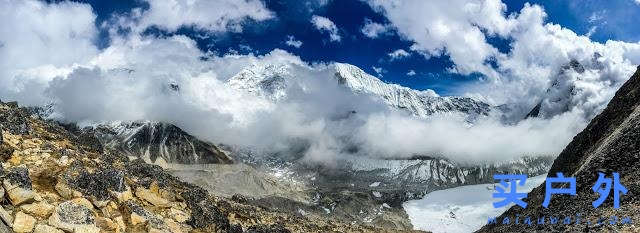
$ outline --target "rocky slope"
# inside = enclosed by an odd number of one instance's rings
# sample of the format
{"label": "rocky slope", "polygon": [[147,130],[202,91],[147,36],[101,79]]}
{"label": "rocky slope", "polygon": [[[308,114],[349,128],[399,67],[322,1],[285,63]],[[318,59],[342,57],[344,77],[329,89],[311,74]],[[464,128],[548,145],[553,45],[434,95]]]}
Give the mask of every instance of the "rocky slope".
{"label": "rocky slope", "polygon": [[[545,187],[542,185],[534,189],[526,200],[528,204],[527,208],[513,207],[496,220],[501,223],[505,217],[511,217],[520,216],[520,223],[524,220],[526,215],[531,217],[535,223],[531,226],[524,224],[489,224],[479,231],[484,232],[521,232],[528,231],[551,232],[567,231],[574,232],[578,231],[615,232],[623,231],[636,232],[640,230],[637,223],[640,219],[640,200],[637,195],[640,191],[640,182],[637,178],[640,174],[638,168],[640,163],[640,66],[635,74],[619,89],[604,111],[594,118],[582,132],[575,136],[573,140],[559,155],[548,174],[549,177],[556,177],[556,172],[562,172],[565,177],[575,177],[577,196],[553,195],[548,209],[541,206],[545,196]],[[599,173],[604,173],[608,178],[612,178],[612,172],[618,172],[620,176],[620,182],[628,189],[628,193],[620,196],[620,208],[616,210],[613,206],[613,189],[609,194],[608,199],[598,208],[592,207],[592,202],[599,198],[599,194],[593,191],[592,187],[598,179]],[[559,223],[536,224],[538,218],[543,216],[552,217],[561,217]],[[630,216],[631,224],[622,224],[620,220]],[[572,224],[562,224],[566,216],[569,216]],[[576,216],[580,217],[580,224],[576,224]],[[616,221],[610,222],[613,216],[619,217]]]}
{"label": "rocky slope", "polygon": [[145,121],[147,122],[113,122],[83,129],[82,134],[91,134],[97,138],[103,146],[120,151],[127,155],[143,159],[145,162],[163,165],[168,164],[217,164],[221,163],[226,164],[232,163],[232,159],[217,147],[213,144],[202,141],[190,135],[174,125],[166,123]]}
{"label": "rocky slope", "polygon": [[12,104],[0,104],[0,121],[2,128],[0,150],[2,188],[0,194],[0,231],[5,232],[216,232],[363,232],[396,231],[342,222],[338,220],[285,212],[269,206],[259,206],[241,197],[229,198],[212,196],[204,189],[180,180],[159,167],[129,156],[119,150],[107,147],[101,147],[98,139],[88,134],[77,135],[54,122],[43,120]]}

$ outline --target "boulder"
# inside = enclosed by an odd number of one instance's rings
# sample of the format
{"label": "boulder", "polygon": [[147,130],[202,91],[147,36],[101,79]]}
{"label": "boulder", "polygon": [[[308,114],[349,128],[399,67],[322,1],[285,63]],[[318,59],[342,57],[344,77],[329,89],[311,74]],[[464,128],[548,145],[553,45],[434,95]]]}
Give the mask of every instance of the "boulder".
{"label": "boulder", "polygon": [[56,185],[55,184],[55,189],[58,193],[62,197],[66,199],[70,199],[76,197],[80,197],[83,195],[80,192],[75,190],[70,187],[63,181],[58,181]]}
{"label": "boulder", "polygon": [[55,208],[56,207],[50,204],[45,201],[44,201],[36,203],[28,204],[27,204],[20,206],[20,209],[26,213],[35,216],[42,218],[47,218],[52,213]]}
{"label": "boulder", "polygon": [[[0,220],[1,218],[3,223],[4,222],[7,226],[12,227],[13,223],[13,218],[11,214],[11,212],[6,211],[1,205],[0,208]],[[0,232],[2,232],[1,230]]]}
{"label": "boulder", "polygon": [[118,227],[117,223],[112,220],[108,218],[100,217],[96,217],[96,226],[101,229],[105,231],[114,231],[118,229]]}
{"label": "boulder", "polygon": [[94,215],[90,209],[80,204],[75,203],[72,201],[67,201],[60,204],[56,207],[54,212],[48,220],[48,223],[52,226],[62,229],[68,232],[99,232],[99,228],[95,226],[95,220]]}
{"label": "boulder", "polygon": [[157,194],[148,189],[143,188],[139,186],[136,190],[135,195],[141,199],[142,199],[150,203],[155,206],[160,207],[168,207],[170,203],[169,201],[161,197]]}
{"label": "boulder", "polygon": [[148,230],[163,230],[167,229],[167,227],[162,219],[162,217],[157,215],[135,203],[132,201],[128,201],[125,205],[128,210],[130,214],[130,221],[132,225],[142,225],[146,224]]}
{"label": "boulder", "polygon": [[35,226],[36,220],[35,218],[23,212],[18,212],[15,217],[13,224],[13,230],[18,233],[27,232],[31,232]]}
{"label": "boulder", "polygon": [[33,233],[64,233],[63,231],[51,226],[43,224],[39,224],[35,226]]}
{"label": "boulder", "polygon": [[16,206],[26,202],[31,201],[35,198],[35,193],[32,189],[32,185],[28,170],[26,167],[16,167],[6,175],[3,184],[5,190],[8,195],[9,199],[14,206]]}

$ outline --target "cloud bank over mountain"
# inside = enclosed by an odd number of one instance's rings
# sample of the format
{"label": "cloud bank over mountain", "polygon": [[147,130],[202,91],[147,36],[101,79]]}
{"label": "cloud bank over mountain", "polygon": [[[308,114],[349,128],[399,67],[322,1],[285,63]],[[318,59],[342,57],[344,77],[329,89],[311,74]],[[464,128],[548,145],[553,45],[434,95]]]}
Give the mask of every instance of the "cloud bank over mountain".
{"label": "cloud bank over mountain", "polygon": [[[515,103],[516,106],[527,106],[519,112],[523,114],[543,98],[547,90],[556,80],[562,67],[574,60],[587,66],[587,72],[577,77],[575,88],[580,94],[574,98],[581,98],[575,106],[580,107],[587,105],[598,110],[584,109],[591,118],[607,103],[619,86],[627,80],[640,62],[640,43],[628,43],[616,41],[608,41],[604,44],[593,41],[586,35],[579,35],[568,29],[554,23],[545,23],[546,13],[540,6],[527,4],[516,13],[506,15],[506,5],[499,0],[486,0],[422,1],[418,0],[396,1],[371,0],[367,1],[372,7],[386,16],[400,35],[413,42],[412,49],[428,57],[435,56],[449,56],[454,65],[452,72],[463,74],[480,73],[488,79],[486,82],[460,87],[457,93],[477,97],[494,104]],[[499,38],[509,42],[508,51],[502,52],[488,41],[490,37]]]}
{"label": "cloud bank over mountain", "polygon": [[[369,1],[371,6],[385,15],[391,24],[377,29],[366,30],[373,37],[392,29],[413,43],[412,50],[426,56],[449,56],[455,65],[453,72],[468,74],[480,73],[487,79],[461,88],[458,92],[497,105],[506,104],[520,120],[535,104],[561,97],[568,109],[556,110],[553,105],[546,105],[546,115],[506,124],[499,118],[487,117],[470,123],[463,118],[435,115],[429,119],[421,119],[390,108],[370,95],[357,94],[335,82],[333,64],[313,63],[278,48],[264,55],[215,54],[200,50],[193,39],[182,35],[157,36],[139,33],[151,25],[173,31],[185,25],[216,33],[241,30],[246,20],[262,21],[276,17],[259,1],[224,1],[213,3],[202,1],[149,1],[150,9],[135,9],[128,14],[114,16],[114,20],[102,26],[111,28],[110,45],[100,50],[94,43],[99,34],[95,24],[96,16],[89,5],[69,2],[51,3],[6,0],[0,18],[8,26],[0,28],[0,97],[32,105],[54,104],[58,119],[88,124],[106,121],[152,120],[173,123],[193,134],[217,143],[252,147],[271,152],[288,151],[297,146],[304,147],[303,160],[330,164],[346,154],[394,158],[421,155],[446,156],[456,161],[474,163],[501,161],[525,155],[557,154],[586,121],[603,107],[640,62],[640,44],[612,41],[602,44],[557,25],[544,22],[545,11],[536,5],[527,5],[517,14],[505,15],[505,6],[498,0],[476,1],[437,1],[428,7],[421,1]],[[286,98],[277,101],[231,87],[228,80],[242,72],[253,74],[266,66],[296,78],[284,79]],[[491,36],[511,40],[508,53],[502,52],[486,41]],[[317,19],[316,26],[340,38],[336,25]],[[583,71],[565,68],[573,59],[582,65]],[[170,3],[180,10],[167,12],[166,3]],[[203,14],[214,8],[219,15]],[[565,89],[575,93],[564,97]]]}

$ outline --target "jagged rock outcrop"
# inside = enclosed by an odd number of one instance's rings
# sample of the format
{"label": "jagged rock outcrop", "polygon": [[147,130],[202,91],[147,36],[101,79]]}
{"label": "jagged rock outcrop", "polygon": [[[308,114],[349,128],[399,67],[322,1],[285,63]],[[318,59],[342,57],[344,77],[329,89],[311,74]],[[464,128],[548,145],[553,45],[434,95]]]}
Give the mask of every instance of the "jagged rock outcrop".
{"label": "jagged rock outcrop", "polygon": [[[379,232],[383,229],[342,222],[335,219],[307,217],[256,206],[237,199],[212,196],[205,190],[197,186],[181,181],[160,167],[130,156],[118,150],[102,149],[93,145],[98,139],[91,139],[90,134],[81,136],[62,127],[57,123],[30,116],[27,109],[0,104],[0,124],[9,129],[24,129],[26,125],[29,130],[12,130],[2,131],[3,137],[2,145],[12,150],[2,150],[0,180],[6,192],[0,198],[10,200],[0,201],[0,230],[11,230],[20,232],[212,232]],[[393,230],[384,230],[390,232],[404,232]]]}
{"label": "jagged rock outcrop", "polygon": [[[545,197],[545,189],[544,184],[534,189],[525,200],[528,204],[526,209],[516,206],[510,209],[497,219],[498,224],[489,224],[479,231],[484,232],[522,232],[527,231],[550,232],[575,232],[579,231],[590,232],[617,232],[622,231],[637,232],[638,228],[640,200],[638,195],[640,191],[640,182],[637,178],[640,174],[640,100],[640,66],[635,74],[619,89],[604,111],[594,118],[586,128],[574,138],[572,142],[560,153],[548,174],[549,177],[557,177],[556,173],[561,172],[567,177],[575,177],[577,196],[554,195],[547,209],[541,205]],[[620,176],[620,183],[628,189],[628,193],[620,196],[620,209],[613,209],[613,188],[604,203],[596,209],[591,203],[599,198],[599,194],[593,191],[592,187],[599,178],[599,173],[604,173],[607,178],[612,178],[612,172],[618,172]],[[537,220],[543,216],[559,218],[558,223],[537,224]],[[502,224],[505,217],[514,218],[519,215],[520,224]],[[533,222],[532,226],[522,223],[527,216],[531,216]],[[621,223],[625,217],[630,217],[631,223],[625,224]],[[571,224],[563,224],[566,217],[570,217]],[[616,221],[611,222],[612,217],[617,217]],[[576,223],[578,215],[581,223]]]}

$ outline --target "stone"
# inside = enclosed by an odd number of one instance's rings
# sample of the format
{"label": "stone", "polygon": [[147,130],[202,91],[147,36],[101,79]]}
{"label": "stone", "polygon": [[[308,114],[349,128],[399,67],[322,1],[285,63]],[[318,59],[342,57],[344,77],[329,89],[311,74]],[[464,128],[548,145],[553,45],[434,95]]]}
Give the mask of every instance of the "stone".
{"label": "stone", "polygon": [[111,191],[111,193],[115,196],[119,203],[123,203],[133,198],[133,195],[131,191],[130,187],[126,186],[124,191],[120,192],[115,191]]}
{"label": "stone", "polygon": [[[150,233],[172,233],[163,229],[159,229],[149,226],[147,226],[147,232]],[[172,232],[175,233],[177,232]]]}
{"label": "stone", "polygon": [[157,194],[149,189],[141,188],[143,187],[138,187],[136,190],[135,195],[141,199],[142,199],[150,203],[155,206],[160,207],[168,207],[169,205],[169,201],[161,197]]}
{"label": "stone", "polygon": [[36,220],[35,218],[23,212],[18,212],[15,217],[13,224],[13,230],[18,233],[27,232],[31,232],[35,226]]}
{"label": "stone", "polygon": [[10,233],[12,232],[11,228],[4,223],[5,222],[0,221],[0,232],[6,233],[4,232]]}
{"label": "stone", "polygon": [[142,224],[146,223],[147,219],[144,217],[134,212],[132,214],[131,212],[130,220],[131,224],[135,226],[136,225]]}
{"label": "stone", "polygon": [[95,206],[99,208],[102,208],[108,205],[110,201],[108,200],[98,200],[95,198],[91,197],[90,200],[91,198],[91,203]]}
{"label": "stone", "polygon": [[10,227],[14,226],[13,225],[13,218],[11,214],[11,212],[7,211],[1,206],[0,207],[0,219]]}
{"label": "stone", "polygon": [[99,228],[95,226],[95,221],[94,216],[91,210],[84,205],[78,204],[72,201],[67,201],[58,205],[55,209],[54,213],[49,217],[48,221],[49,225],[59,228],[67,232],[99,232]]}
{"label": "stone", "polygon": [[93,204],[88,200],[84,198],[80,197],[70,200],[74,203],[80,205],[81,205],[85,207],[90,210],[94,208]]}
{"label": "stone", "polygon": [[185,224],[181,224],[171,219],[166,219],[165,222],[165,224],[171,232],[176,233],[184,233],[191,232],[192,228]]}
{"label": "stone", "polygon": [[26,213],[42,218],[46,218],[52,213],[55,208],[56,207],[50,204],[45,201],[44,201],[36,203],[28,204],[27,204],[20,206],[20,209]]}
{"label": "stone", "polygon": [[190,216],[186,213],[180,210],[173,208],[172,207],[169,211],[169,216],[174,220],[180,223],[184,223],[190,219]]}
{"label": "stone", "polygon": [[107,218],[101,217],[96,217],[95,222],[96,220],[96,226],[101,229],[107,231],[115,231],[118,227],[118,225],[112,220]]}
{"label": "stone", "polygon": [[122,216],[117,216],[119,217],[115,217],[114,220],[118,226],[118,230],[115,232],[126,232],[126,225]]}
{"label": "stone", "polygon": [[35,193],[32,189],[32,185],[29,173],[26,167],[17,167],[7,174],[3,182],[3,186],[7,193],[12,204],[16,206],[26,202],[31,201],[35,198]]}
{"label": "stone", "polygon": [[66,199],[71,199],[75,197],[80,197],[83,195],[78,191],[74,190],[67,185],[64,181],[58,181],[58,182],[55,186],[55,188],[58,193],[62,197]]}
{"label": "stone", "polygon": [[260,224],[249,227],[246,232],[255,233],[291,233],[291,231],[290,231],[284,227],[285,226],[281,224],[277,224],[267,225]]}
{"label": "stone", "polygon": [[99,233],[100,231],[101,230],[97,227],[92,225],[84,225],[82,226],[78,226],[74,229],[74,233]]}
{"label": "stone", "polygon": [[63,231],[51,226],[43,224],[39,224],[35,226],[33,233],[64,233],[64,231]]}
{"label": "stone", "polygon": [[107,205],[101,208],[101,211],[104,216],[107,217],[112,218],[121,215],[121,213],[120,213],[117,205],[112,201],[110,201]]}

